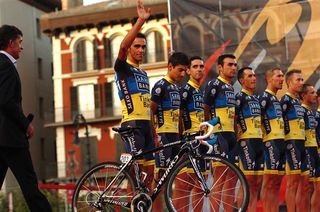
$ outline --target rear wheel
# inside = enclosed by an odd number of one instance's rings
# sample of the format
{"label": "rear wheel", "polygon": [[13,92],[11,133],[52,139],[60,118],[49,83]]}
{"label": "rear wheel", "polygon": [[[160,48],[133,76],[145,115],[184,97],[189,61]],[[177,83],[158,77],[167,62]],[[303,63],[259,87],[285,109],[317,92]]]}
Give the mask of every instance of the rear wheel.
{"label": "rear wheel", "polygon": [[[97,165],[88,171],[81,177],[77,183],[73,196],[72,203],[72,207],[73,211],[77,212],[92,211],[130,211],[130,203],[135,193],[135,182],[131,176],[126,170],[120,172],[120,165],[116,163],[110,162],[106,162]],[[110,181],[114,181],[112,185]],[[106,190],[107,186],[109,188]],[[117,176],[115,175],[120,174]]]}
{"label": "rear wheel", "polygon": [[185,211],[187,212],[193,209],[192,211],[204,211],[208,212],[221,211],[246,211],[249,199],[249,188],[246,180],[243,174],[239,168],[233,164],[222,158],[214,156],[203,156],[199,159],[196,160],[208,188],[208,191],[204,191],[200,184],[189,159],[188,159],[179,165],[173,170],[168,182],[165,193],[165,198],[167,206],[171,211]]}

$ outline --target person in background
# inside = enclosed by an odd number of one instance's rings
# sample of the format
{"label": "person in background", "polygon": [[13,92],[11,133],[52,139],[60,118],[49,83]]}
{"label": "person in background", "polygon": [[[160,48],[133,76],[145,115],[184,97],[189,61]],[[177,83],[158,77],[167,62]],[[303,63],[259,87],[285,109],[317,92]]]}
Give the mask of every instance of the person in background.
{"label": "person in background", "polygon": [[[234,127],[235,125],[235,97],[232,81],[236,75],[237,71],[237,66],[236,57],[231,54],[224,54],[219,56],[217,63],[217,66],[219,74],[218,78],[213,80],[209,81],[205,88],[203,102],[204,100],[204,115],[206,121],[220,116],[221,128],[215,128],[215,135],[218,136],[218,144],[214,145],[215,154],[217,154],[227,158],[231,162],[235,163],[238,153],[238,149]],[[216,179],[220,179],[222,183],[214,187],[213,196],[211,200],[212,207],[217,211],[219,210],[221,201],[223,202],[224,210],[228,212],[233,210],[233,200],[232,198],[234,194],[228,194],[228,192],[233,192],[232,188],[236,182],[231,179],[235,179],[230,172],[223,174],[226,168],[218,164],[215,170],[214,177]],[[220,190],[226,191],[221,196]]]}
{"label": "person in background", "polygon": [[254,70],[250,67],[243,67],[238,71],[237,78],[242,87],[242,90],[236,94],[236,109],[235,111],[237,127],[237,139],[240,145],[239,159],[239,165],[245,176],[248,182],[250,190],[250,197],[248,211],[255,212],[257,208],[257,202],[262,182],[264,160],[262,136],[261,125],[261,110],[258,98],[254,94],[256,87],[256,76]]}
{"label": "person in background", "polygon": [[275,212],[279,212],[279,192],[282,179],[285,173],[285,154],[284,131],[284,124],[282,110],[280,103],[276,95],[280,89],[281,91],[284,80],[284,75],[281,69],[276,67],[266,71],[265,76],[267,87],[265,91],[259,96],[259,100],[261,109],[262,128],[264,147],[265,162],[263,180],[261,195],[262,204],[265,211]]}
{"label": "person in background", "polygon": [[[304,84],[302,90],[300,94],[302,101],[302,107],[304,111],[305,132],[306,138],[305,142],[305,146],[307,158],[310,173],[309,177],[310,185],[310,191],[303,195],[308,196],[307,208],[306,206],[305,211],[320,211],[320,203],[318,199],[320,192],[320,159],[318,153],[318,147],[316,139],[316,130],[317,124],[315,114],[311,108],[317,104],[317,96],[316,91],[313,86],[308,84]],[[311,208],[309,207],[311,202]]]}
{"label": "person in background", "polygon": [[[153,123],[156,145],[160,144],[162,145],[179,140],[181,132],[179,132],[180,116],[180,109],[181,103],[179,87],[175,84],[182,80],[189,64],[188,56],[181,52],[175,52],[170,57],[168,63],[168,71],[165,77],[157,82],[152,89],[151,104],[151,109],[153,116]],[[179,147],[170,147],[159,151],[155,156],[156,161],[155,176],[155,181],[158,183],[169,164],[171,159],[178,153]],[[158,197],[153,204],[155,211],[163,211],[162,204],[162,193],[161,191]]]}
{"label": "person in background", "polygon": [[[199,132],[199,127],[200,123],[204,121],[203,98],[203,93],[200,89],[200,82],[203,76],[204,66],[204,62],[200,56],[194,56],[189,59],[189,66],[187,70],[187,73],[190,77],[188,82],[183,87],[180,92],[181,103],[180,112],[183,120],[181,126],[184,134],[194,135]],[[203,202],[203,198],[201,194],[202,192],[197,191],[200,185],[197,186],[192,183],[184,183],[189,182],[195,178],[195,174],[191,172],[183,173],[178,177],[185,180],[177,181],[177,183],[181,183],[181,187],[184,186],[184,189],[180,191],[176,191],[176,196],[180,197],[180,203],[185,206],[189,204],[189,196],[191,193],[192,199],[192,203],[194,207],[194,211],[202,211]],[[200,147],[200,153],[206,152],[201,145]],[[185,207],[185,210],[188,211],[188,207]],[[187,176],[193,176],[190,178]]]}
{"label": "person in background", "polygon": [[51,211],[51,207],[48,201],[38,188],[38,182],[31,158],[29,147],[29,139],[33,137],[34,133],[34,129],[31,122],[33,117],[31,114],[26,117],[23,112],[22,106],[21,85],[19,75],[16,68],[18,60],[23,49],[22,45],[23,37],[23,33],[17,27],[9,25],[4,25],[0,27],[0,188],[2,187],[8,168],[10,169],[20,185],[23,195],[29,208],[32,212]]}
{"label": "person in background", "polygon": [[303,84],[303,79],[301,71],[295,69],[287,72],[285,76],[285,80],[289,90],[286,93],[281,99],[280,103],[282,108],[284,121],[286,158],[286,175],[287,179],[286,192],[286,203],[288,212],[303,211],[307,206],[308,195],[306,195],[308,191],[309,177],[309,171],[307,167],[307,163],[305,151],[305,125],[303,115],[303,109],[300,104],[299,93],[301,92]]}

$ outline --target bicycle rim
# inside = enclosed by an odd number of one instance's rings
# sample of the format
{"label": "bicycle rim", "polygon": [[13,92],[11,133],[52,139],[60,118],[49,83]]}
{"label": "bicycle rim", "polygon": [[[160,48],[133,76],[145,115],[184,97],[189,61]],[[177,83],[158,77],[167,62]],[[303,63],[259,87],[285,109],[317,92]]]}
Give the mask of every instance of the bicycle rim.
{"label": "bicycle rim", "polygon": [[[99,164],[94,167],[85,173],[79,180],[76,186],[73,197],[72,202],[72,207],[73,211],[77,212],[92,211],[106,211],[110,212],[117,211],[130,211],[130,203],[135,193],[135,184],[131,176],[127,171],[123,170],[116,179],[115,177],[119,172],[120,169],[118,163],[108,162],[105,163]],[[114,183],[112,185],[110,184],[113,179]],[[109,188],[106,190],[104,189]]]}
{"label": "bicycle rim", "polygon": [[165,198],[167,206],[171,211],[183,211],[187,212],[192,211],[204,211],[208,212],[227,211],[246,211],[249,199],[249,188],[246,180],[243,174],[239,168],[222,158],[213,156],[203,156],[197,163],[202,174],[208,189],[206,193],[200,184],[189,159],[185,161],[175,168],[172,173],[168,182],[165,193]]}

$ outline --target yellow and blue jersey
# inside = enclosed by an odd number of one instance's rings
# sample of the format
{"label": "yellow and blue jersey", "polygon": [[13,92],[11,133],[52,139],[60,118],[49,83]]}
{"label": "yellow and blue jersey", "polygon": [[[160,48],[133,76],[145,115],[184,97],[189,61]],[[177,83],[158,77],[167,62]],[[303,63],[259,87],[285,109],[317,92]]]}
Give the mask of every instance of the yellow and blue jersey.
{"label": "yellow and blue jersey", "polygon": [[309,106],[302,104],[302,107],[304,111],[305,132],[305,147],[317,147],[316,134],[316,128],[317,124],[316,120],[315,115]]}
{"label": "yellow and blue jersey", "polygon": [[263,94],[259,96],[259,99],[261,110],[262,127],[263,139],[264,142],[272,140],[280,139],[284,139],[284,125],[282,109],[279,101],[277,98],[275,93],[268,89],[266,89]]}
{"label": "yellow and blue jersey", "polygon": [[317,139],[318,148],[320,148],[320,108],[318,108],[315,114],[316,124],[317,122],[316,131],[316,141]]}
{"label": "yellow and blue jersey", "polygon": [[236,96],[236,106],[235,110],[237,125],[237,138],[238,140],[242,139],[257,138],[262,138],[261,123],[261,110],[258,98],[256,97],[247,90],[243,89]]}
{"label": "yellow and blue jersey", "polygon": [[156,114],[154,114],[156,123],[156,133],[179,133],[179,126],[180,104],[181,104],[180,97],[179,89],[177,85],[167,76],[157,82],[153,88],[152,91],[151,101],[155,102],[158,106]]}
{"label": "yellow and blue jersey", "polygon": [[128,60],[124,61],[117,59],[114,66],[115,70],[115,79],[118,90],[118,92],[122,105],[122,122],[130,121],[135,120],[150,120],[150,95],[149,80],[146,72],[138,67],[138,65],[133,63]]}
{"label": "yellow and blue jersey", "polygon": [[288,92],[281,98],[280,104],[281,103],[283,114],[284,122],[285,136],[285,140],[305,140],[305,130],[304,115],[304,111],[300,103],[299,99],[295,97],[295,96]]}
{"label": "yellow and blue jersey", "polygon": [[203,95],[201,89],[200,91],[200,86],[189,80],[185,86],[181,89],[181,110],[183,111],[182,115],[184,126],[184,133],[191,133],[198,132],[200,123],[204,121],[203,99]]}
{"label": "yellow and blue jersey", "polygon": [[219,76],[218,78],[208,82],[208,83],[205,89],[204,96],[204,104],[205,104],[211,107],[211,119],[219,115],[222,127],[220,128],[216,127],[214,132],[234,132],[235,105],[235,98],[233,86],[226,80]]}

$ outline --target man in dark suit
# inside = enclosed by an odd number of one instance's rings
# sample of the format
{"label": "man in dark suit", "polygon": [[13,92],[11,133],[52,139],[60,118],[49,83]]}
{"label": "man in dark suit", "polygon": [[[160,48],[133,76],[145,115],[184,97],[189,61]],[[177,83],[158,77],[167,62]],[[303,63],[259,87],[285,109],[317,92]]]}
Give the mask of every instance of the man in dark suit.
{"label": "man in dark suit", "polygon": [[34,129],[31,123],[33,115],[25,116],[22,109],[21,84],[19,76],[16,67],[16,61],[19,57],[22,50],[22,32],[14,26],[4,25],[0,29],[0,188],[1,188],[8,168],[10,168],[17,180],[20,186],[27,203],[32,212],[38,212],[51,211],[51,208],[45,196],[39,191],[38,186],[37,177],[35,172],[33,166],[29,149],[29,143],[28,138],[32,137],[34,133]]}

